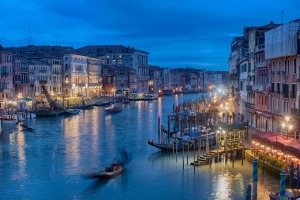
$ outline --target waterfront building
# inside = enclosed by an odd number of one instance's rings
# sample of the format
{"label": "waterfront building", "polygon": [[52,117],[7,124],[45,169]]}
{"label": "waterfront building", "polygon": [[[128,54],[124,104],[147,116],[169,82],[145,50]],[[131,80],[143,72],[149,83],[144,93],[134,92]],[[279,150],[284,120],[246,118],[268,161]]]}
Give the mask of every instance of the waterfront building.
{"label": "waterfront building", "polygon": [[15,90],[14,85],[14,70],[15,58],[13,53],[6,51],[1,51],[2,47],[1,46],[0,53],[0,70],[1,74],[0,81],[0,98],[2,103],[3,101],[3,106],[1,103],[1,108],[5,107],[4,106],[8,101],[13,99]]}
{"label": "waterfront building", "polygon": [[21,57],[15,57],[14,76],[14,86],[15,96],[16,94],[19,98],[22,97],[34,97],[34,89],[33,84],[30,84],[29,74],[29,61],[27,58]]}
{"label": "waterfront building", "polygon": [[197,82],[199,90],[200,91],[205,91],[204,86],[204,75],[206,71],[207,70],[202,69],[200,70],[198,70],[197,77]]}
{"label": "waterfront building", "polygon": [[163,88],[163,80],[162,71],[163,71],[160,67],[156,66],[149,66],[149,70],[150,78],[148,83],[149,89],[148,88],[148,93],[154,94],[158,94],[162,92]]}
{"label": "waterfront building", "polygon": [[63,95],[62,82],[63,78],[62,77],[62,62],[61,57],[57,56],[53,56],[48,54],[43,54],[41,58],[41,60],[45,61],[49,66],[50,64],[51,72],[51,84],[50,93],[54,96],[61,96]]}
{"label": "waterfront building", "polygon": [[42,60],[29,59],[29,63],[31,71],[33,68],[34,72],[34,73],[31,74],[35,77],[32,78],[31,76],[30,80],[34,80],[35,94],[37,96],[39,96],[43,91],[42,87],[42,83],[46,84],[45,85],[45,87],[49,93],[53,93],[52,88],[52,74],[51,65],[50,65],[46,62]]}
{"label": "waterfront building", "polygon": [[65,84],[65,90],[67,95],[74,96],[78,96],[76,95],[82,96],[88,98],[88,74],[87,63],[88,58],[89,57],[80,55],[74,54],[64,54],[63,57],[63,72]]}
{"label": "waterfront building", "polygon": [[[229,57],[229,74],[231,95],[235,98],[235,105],[238,105],[239,109],[235,109],[235,112],[245,113],[244,120],[249,122],[250,127],[260,131],[267,132],[281,133],[285,131],[284,126],[285,116],[290,116],[290,122],[295,126],[288,132],[294,137],[298,137],[300,129],[299,124],[300,115],[299,108],[299,93],[300,67],[299,68],[300,59],[299,40],[300,20],[295,20],[282,25],[272,23],[259,27],[251,27],[243,36],[233,38],[231,45],[231,53]],[[247,46],[249,52],[246,51]]]}
{"label": "waterfront building", "polygon": [[100,59],[94,58],[89,58],[91,57],[87,58],[87,70],[88,82],[88,86],[87,97],[91,97],[94,98],[101,95],[102,93],[102,82],[101,63]]}
{"label": "waterfront building", "polygon": [[125,96],[129,93],[133,93],[137,91],[137,78],[136,71],[125,66],[120,66],[102,65],[103,88],[105,93],[106,94],[110,95],[114,95],[116,94]]}
{"label": "waterfront building", "polygon": [[258,27],[245,27],[243,32],[243,36],[238,37],[234,37],[231,46],[231,52],[229,58],[229,62],[230,92],[234,98],[235,106],[232,110],[236,113],[246,113],[245,106],[244,106],[247,101],[248,91],[246,90],[251,90],[253,83],[252,79],[255,72],[251,69],[255,67],[249,64],[249,32]]}
{"label": "waterfront building", "polygon": [[[293,117],[295,125],[299,123],[299,91],[297,88],[297,83],[299,86],[300,62],[300,48],[299,43],[300,33],[299,35],[300,27],[300,20],[298,19],[279,26],[265,33],[265,55],[267,63],[270,65],[271,71],[271,98],[269,104],[270,109],[273,113],[272,124],[272,131],[277,132],[281,132],[281,123],[285,115],[294,115]],[[299,132],[299,128],[297,125],[294,131]]]}
{"label": "waterfront building", "polygon": [[178,69],[171,69],[170,72],[170,85],[173,90],[173,93],[179,93],[182,89],[182,83],[181,74]]}
{"label": "waterfront building", "polygon": [[171,70],[168,68],[164,68],[162,74],[163,78],[162,76],[163,80],[163,90],[165,91],[169,91],[173,89],[171,85]]}
{"label": "waterfront building", "polygon": [[270,111],[270,94],[271,90],[270,85],[270,65],[266,63],[265,56],[265,32],[277,27],[281,24],[275,24],[271,21],[269,24],[256,28],[249,32],[249,69],[247,91],[247,100],[244,105],[246,109],[246,119],[249,120],[249,124],[254,127],[262,131],[272,131],[272,114],[268,111]]}
{"label": "waterfront building", "polygon": [[122,67],[123,66],[128,67],[136,71],[137,77],[136,88],[137,92],[142,92],[147,93],[149,88],[148,86],[149,78],[149,74],[148,57],[149,53],[145,51],[133,48],[134,47],[126,47],[122,45],[93,45],[91,46],[86,46],[78,49],[77,51],[81,54],[100,59],[102,65]]}

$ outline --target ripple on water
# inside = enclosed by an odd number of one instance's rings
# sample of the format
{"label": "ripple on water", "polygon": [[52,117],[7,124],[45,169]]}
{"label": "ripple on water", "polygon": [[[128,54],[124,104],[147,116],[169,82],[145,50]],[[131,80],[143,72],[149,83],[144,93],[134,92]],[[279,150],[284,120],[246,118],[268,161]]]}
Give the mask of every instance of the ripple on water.
{"label": "ripple on water", "polygon": [[[147,102],[133,102],[123,106],[124,110],[118,114],[107,115],[102,107],[91,110],[81,111],[79,115],[68,117],[45,118],[30,121],[37,129],[32,133],[17,132],[12,136],[7,136],[6,140],[0,139],[0,186],[1,190],[0,199],[40,199],[44,197],[63,199],[184,199],[244,199],[245,190],[251,178],[252,169],[249,163],[243,166],[237,161],[233,170],[230,163],[226,166],[222,163],[213,164],[211,169],[207,166],[197,167],[194,175],[192,165],[187,165],[184,159],[185,169],[182,168],[182,154],[178,153],[178,159],[176,163],[176,156],[168,153],[162,153],[146,143],[149,139],[157,141],[158,137],[157,124],[159,114],[163,125],[167,125],[167,115],[171,110],[175,102],[181,102],[185,99],[202,96],[200,94],[181,96],[181,95],[165,97],[157,101]],[[101,182],[84,179],[81,175],[88,173],[95,172],[108,165],[115,159],[118,151],[122,146],[132,153],[133,159],[122,175],[110,180]],[[278,180],[265,176],[259,183],[258,197],[264,197],[272,190],[277,191],[279,187]],[[193,155],[189,154],[189,162],[193,160]]]}

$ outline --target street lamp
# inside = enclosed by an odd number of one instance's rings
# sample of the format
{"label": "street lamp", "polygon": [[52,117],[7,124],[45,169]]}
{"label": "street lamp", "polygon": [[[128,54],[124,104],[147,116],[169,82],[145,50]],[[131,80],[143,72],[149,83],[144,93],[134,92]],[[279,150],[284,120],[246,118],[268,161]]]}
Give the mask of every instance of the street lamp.
{"label": "street lamp", "polygon": [[288,139],[288,134],[293,128],[293,126],[291,122],[290,123],[290,118],[291,117],[287,116],[285,117],[285,121],[283,121],[281,125],[282,125],[282,131],[283,133],[281,134],[286,134],[286,139]]}
{"label": "street lamp", "polygon": [[18,96],[19,101],[21,101],[22,97],[22,95],[23,94],[19,93]]}

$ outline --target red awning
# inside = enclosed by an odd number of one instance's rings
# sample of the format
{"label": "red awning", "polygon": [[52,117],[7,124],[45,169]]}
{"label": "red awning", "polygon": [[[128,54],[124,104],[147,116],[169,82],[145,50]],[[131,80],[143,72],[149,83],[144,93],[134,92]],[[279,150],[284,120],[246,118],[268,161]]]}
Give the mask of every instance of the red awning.
{"label": "red awning", "polygon": [[[270,145],[274,145],[283,150],[288,150],[299,156],[300,156],[300,140],[290,137],[287,139],[284,138],[286,137],[279,134],[271,132],[262,132],[260,133],[252,134],[252,138],[255,140],[259,141],[263,143],[266,143]],[[276,138],[277,135],[277,140]]]}

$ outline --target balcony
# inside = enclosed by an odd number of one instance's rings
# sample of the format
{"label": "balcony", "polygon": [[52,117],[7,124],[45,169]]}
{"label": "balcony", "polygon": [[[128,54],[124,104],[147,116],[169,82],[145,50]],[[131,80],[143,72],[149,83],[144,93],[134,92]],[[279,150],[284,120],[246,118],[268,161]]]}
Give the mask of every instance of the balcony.
{"label": "balcony", "polygon": [[8,74],[8,72],[1,72],[1,76],[7,76]]}
{"label": "balcony", "polygon": [[246,91],[253,91],[252,86],[247,85],[246,87]]}
{"label": "balcony", "polygon": [[289,92],[288,91],[286,92],[282,92],[284,98],[289,98]]}
{"label": "balcony", "polygon": [[290,98],[291,98],[295,99],[296,97],[296,91],[292,91],[291,93],[290,91]]}
{"label": "balcony", "polygon": [[249,102],[245,102],[244,104],[246,108],[255,108],[255,104]]}
{"label": "balcony", "polygon": [[281,74],[286,75],[288,73],[285,71],[281,71]]}
{"label": "balcony", "polygon": [[256,45],[255,48],[255,52],[264,51],[265,47],[265,45],[263,44],[259,44],[261,45]]}
{"label": "balcony", "polygon": [[298,117],[300,117],[300,110],[298,109],[292,108],[291,111],[291,115]]}

